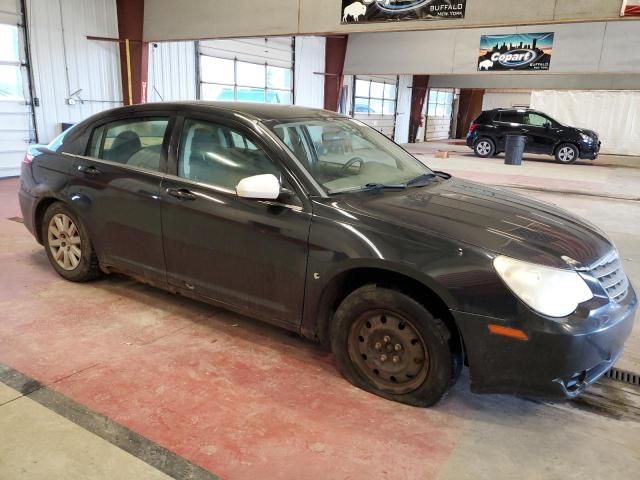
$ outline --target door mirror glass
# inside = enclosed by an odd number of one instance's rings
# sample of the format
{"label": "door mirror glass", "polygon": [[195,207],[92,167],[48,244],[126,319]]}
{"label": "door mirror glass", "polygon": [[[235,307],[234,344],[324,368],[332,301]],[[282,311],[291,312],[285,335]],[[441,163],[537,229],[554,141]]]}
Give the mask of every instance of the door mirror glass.
{"label": "door mirror glass", "polygon": [[281,187],[280,182],[276,176],[272,174],[262,174],[244,178],[236,185],[236,192],[239,197],[252,199],[273,200],[277,199],[280,195],[281,191]]}

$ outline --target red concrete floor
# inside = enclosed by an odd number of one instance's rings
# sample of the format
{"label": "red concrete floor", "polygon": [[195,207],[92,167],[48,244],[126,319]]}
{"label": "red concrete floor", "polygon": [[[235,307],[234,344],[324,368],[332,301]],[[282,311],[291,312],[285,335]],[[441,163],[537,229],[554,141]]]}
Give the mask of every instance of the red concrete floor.
{"label": "red concrete floor", "polygon": [[0,253],[0,362],[20,371],[226,479],[311,479],[434,478],[461,438],[467,412],[459,395],[450,395],[436,409],[418,409],[383,400],[350,386],[336,371],[328,354],[309,342],[278,329],[115,276],[88,284],[72,284],[58,277],[48,263],[43,250],[21,224],[6,219],[19,214],[16,197],[17,179],[0,181],[0,238],[4,246]]}

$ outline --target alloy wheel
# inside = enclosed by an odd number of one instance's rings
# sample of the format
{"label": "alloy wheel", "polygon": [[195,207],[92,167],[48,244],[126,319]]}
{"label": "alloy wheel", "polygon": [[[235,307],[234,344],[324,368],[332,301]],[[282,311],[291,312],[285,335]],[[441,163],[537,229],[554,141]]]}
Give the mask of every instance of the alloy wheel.
{"label": "alloy wheel", "polygon": [[405,394],[416,390],[424,381],[427,375],[429,366],[429,355],[423,339],[411,322],[397,314],[385,311],[366,312],[351,325],[348,341],[348,353],[353,362],[370,383],[382,390],[397,394]]}
{"label": "alloy wheel", "polygon": [[82,254],[81,249],[81,238],[77,227],[71,218],[67,215],[59,213],[51,218],[48,228],[48,245],[54,260],[62,269],[69,271],[73,270],[79,265]]}
{"label": "alloy wheel", "polygon": [[573,148],[569,147],[564,147],[558,152],[558,157],[561,162],[570,162],[574,160],[575,156],[575,152]]}
{"label": "alloy wheel", "polygon": [[484,156],[488,155],[491,151],[491,144],[487,141],[482,141],[477,144],[476,148],[476,152],[480,155]]}

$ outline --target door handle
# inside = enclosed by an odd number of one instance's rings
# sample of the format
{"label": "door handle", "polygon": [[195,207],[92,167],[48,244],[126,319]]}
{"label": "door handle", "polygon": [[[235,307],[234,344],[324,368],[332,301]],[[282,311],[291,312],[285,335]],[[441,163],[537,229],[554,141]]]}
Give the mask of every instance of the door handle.
{"label": "door handle", "polygon": [[90,166],[84,165],[79,165],[77,168],[79,172],[85,173],[91,175],[97,175],[101,173],[102,173],[99,169],[94,166],[88,165]]}
{"label": "door handle", "polygon": [[196,200],[197,196],[188,190],[183,188],[179,189],[173,188],[168,188],[166,191],[167,194],[181,200],[192,200],[190,201]]}

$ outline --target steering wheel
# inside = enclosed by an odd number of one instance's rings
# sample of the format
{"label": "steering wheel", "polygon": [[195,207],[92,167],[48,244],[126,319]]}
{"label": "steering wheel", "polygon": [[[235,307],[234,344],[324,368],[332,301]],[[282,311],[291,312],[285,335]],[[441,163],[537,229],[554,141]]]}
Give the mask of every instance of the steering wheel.
{"label": "steering wheel", "polygon": [[361,168],[364,163],[363,159],[359,157],[353,157],[346,163],[342,166],[339,172],[340,176],[346,176],[348,172],[348,170],[356,164],[359,163]]}

